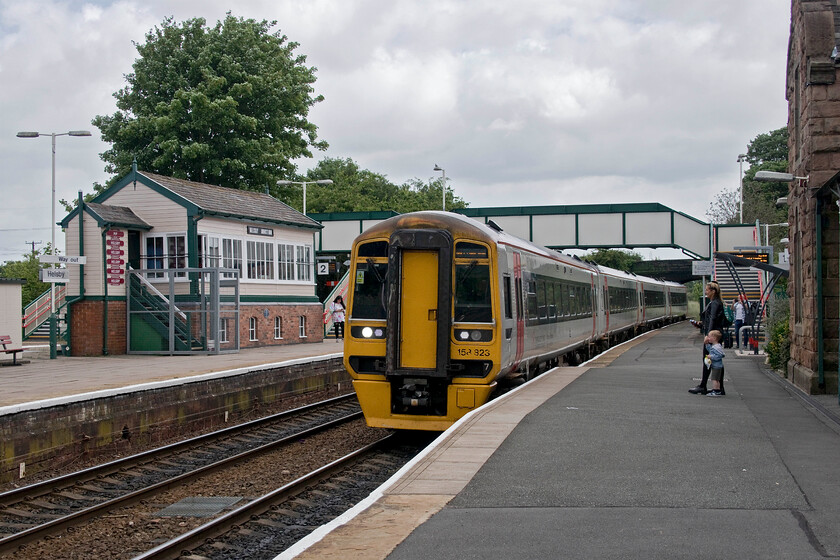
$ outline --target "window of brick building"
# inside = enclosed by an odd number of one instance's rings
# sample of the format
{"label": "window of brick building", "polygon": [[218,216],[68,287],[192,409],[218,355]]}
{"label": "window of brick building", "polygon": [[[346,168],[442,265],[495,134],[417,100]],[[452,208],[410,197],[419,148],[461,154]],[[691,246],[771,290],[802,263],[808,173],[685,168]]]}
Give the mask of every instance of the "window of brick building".
{"label": "window of brick building", "polygon": [[274,339],[283,339],[282,332],[282,317],[275,317],[274,322]]}
{"label": "window of brick building", "polygon": [[257,334],[257,317],[249,317],[249,341],[258,341]]}
{"label": "window of brick building", "polygon": [[306,332],[306,317],[304,316],[300,316],[299,319],[299,337],[301,338],[305,338],[307,337]]}

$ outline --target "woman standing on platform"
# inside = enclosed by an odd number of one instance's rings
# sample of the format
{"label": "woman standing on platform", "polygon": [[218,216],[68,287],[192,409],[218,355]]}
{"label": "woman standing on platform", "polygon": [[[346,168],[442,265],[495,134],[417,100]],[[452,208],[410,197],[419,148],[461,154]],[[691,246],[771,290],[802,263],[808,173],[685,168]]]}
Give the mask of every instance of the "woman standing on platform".
{"label": "woman standing on platform", "polygon": [[333,320],[336,342],[344,338],[345,307],[342,296],[338,295],[330,305],[330,311]]}
{"label": "woman standing on platform", "polygon": [[[709,282],[706,286],[706,297],[710,300],[703,313],[703,334],[705,335],[714,330],[723,331],[725,318],[725,305],[721,299],[720,288],[717,282]],[[708,351],[703,343],[703,366],[701,383],[688,391],[693,394],[707,394],[707,385],[710,374],[710,368],[706,364],[706,358]],[[725,395],[723,384],[723,371],[721,375],[720,396]]]}

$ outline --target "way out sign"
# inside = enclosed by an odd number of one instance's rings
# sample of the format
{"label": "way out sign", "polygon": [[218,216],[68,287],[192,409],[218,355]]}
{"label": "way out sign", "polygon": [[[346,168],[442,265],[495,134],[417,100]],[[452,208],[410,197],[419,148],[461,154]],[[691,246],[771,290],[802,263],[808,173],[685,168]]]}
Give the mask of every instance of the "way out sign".
{"label": "way out sign", "polygon": [[86,256],[76,256],[54,255],[39,255],[39,261],[43,263],[60,264],[69,264],[82,265],[86,264]]}

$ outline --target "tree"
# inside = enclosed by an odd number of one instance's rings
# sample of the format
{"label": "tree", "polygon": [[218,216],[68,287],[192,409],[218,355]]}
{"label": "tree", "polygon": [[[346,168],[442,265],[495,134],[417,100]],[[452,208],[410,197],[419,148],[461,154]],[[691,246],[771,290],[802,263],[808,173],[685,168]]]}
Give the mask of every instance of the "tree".
{"label": "tree", "polygon": [[97,115],[92,122],[112,147],[101,155],[108,172],[115,174],[109,184],[128,172],[135,158],[140,169],[189,180],[249,190],[260,190],[294,172],[293,158],[313,156],[309,148],[326,149],[327,143],[317,140],[317,127],[306,119],[310,108],[324,97],[314,95],[315,68],[305,66],[306,56],[294,54],[299,45],[278,32],[270,32],[277,23],[237,18],[228,13],[225,20],[208,29],[203,18],[194,18],[178,24],[170,17],[146,34],[146,44],[135,44],[140,56],[133,65],[133,72],[125,76],[128,85],[114,94],[119,111],[109,116]]}
{"label": "tree", "polygon": [[[358,164],[351,159],[325,158],[298,180],[316,181],[327,178],[333,180],[333,185],[320,185],[312,183],[307,185],[307,212],[394,211],[401,213],[415,211],[440,209],[442,201],[439,181],[424,182],[419,179],[413,179],[399,186],[389,181],[384,175],[360,168]],[[272,194],[298,208],[302,208],[302,189],[295,184],[292,192],[281,191],[279,187],[272,187]],[[447,209],[466,208],[466,203],[460,198],[447,189]]]}
{"label": "tree", "polygon": [[715,196],[714,200],[710,204],[706,214],[707,218],[713,223],[718,224],[723,224],[738,223],[739,219],[739,194],[737,190],[725,190]]}
{"label": "tree", "polygon": [[634,263],[643,261],[643,257],[637,253],[623,250],[613,249],[598,249],[590,253],[583,255],[582,259],[600,265],[624,271],[630,271]]}
{"label": "tree", "polygon": [[[757,136],[748,146],[745,159],[751,166],[744,172],[743,183],[743,223],[753,223],[757,220],[764,224],[785,222],[787,218],[787,209],[775,207],[776,199],[787,195],[788,184],[784,183],[761,183],[754,180],[756,172],[761,170],[778,171],[787,171],[788,129],[784,127]],[[718,224],[739,224],[739,191],[724,190],[717,195],[707,211],[707,219]],[[771,240],[786,235],[781,231],[771,232]]]}
{"label": "tree", "polygon": [[51,265],[40,263],[38,256],[44,254],[51,254],[51,246],[46,248],[29,253],[25,259],[18,261],[8,261],[0,265],[0,277],[5,278],[26,280],[21,290],[22,304],[24,307],[36,299],[46,291],[50,289],[49,283],[40,282],[40,270]]}

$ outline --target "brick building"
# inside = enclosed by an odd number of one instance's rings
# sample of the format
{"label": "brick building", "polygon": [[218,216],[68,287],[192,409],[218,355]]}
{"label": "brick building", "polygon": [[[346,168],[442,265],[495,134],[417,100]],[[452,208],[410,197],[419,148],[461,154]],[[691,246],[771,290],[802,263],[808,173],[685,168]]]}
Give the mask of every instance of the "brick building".
{"label": "brick building", "polygon": [[84,265],[68,266],[70,277],[67,290],[70,354],[75,355],[122,354],[128,352],[173,353],[232,351],[239,348],[305,342],[320,342],[323,338],[323,308],[316,295],[314,268],[315,235],[323,226],[267,194],[224,188],[135,170],[88,203],[80,199],[78,206],[60,223],[66,232],[66,255],[86,257]]}
{"label": "brick building", "polygon": [[840,262],[837,194],[840,183],[840,83],[837,73],[840,62],[840,7],[837,0],[793,0],[791,30],[788,53],[786,94],[789,105],[788,124],[789,134],[789,171],[795,176],[809,179],[791,181],[788,195],[789,211],[791,263],[788,291],[791,303],[791,358],[788,365],[788,377],[799,387],[812,394],[838,392],[838,329],[840,325]]}

